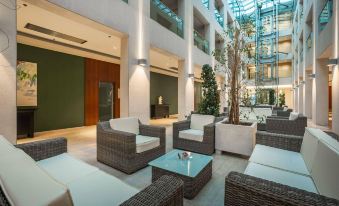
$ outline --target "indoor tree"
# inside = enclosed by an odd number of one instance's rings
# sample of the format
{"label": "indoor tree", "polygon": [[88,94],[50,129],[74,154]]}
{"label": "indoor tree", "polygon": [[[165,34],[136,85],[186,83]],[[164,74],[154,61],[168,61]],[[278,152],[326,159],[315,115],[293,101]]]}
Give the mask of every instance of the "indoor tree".
{"label": "indoor tree", "polygon": [[246,36],[254,30],[253,22],[249,21],[242,24],[237,24],[233,26],[229,26],[223,35],[225,43],[224,48],[215,50],[213,54],[218,63],[216,65],[216,69],[225,73],[225,77],[226,81],[225,89],[228,94],[228,100],[230,109],[229,112],[228,120],[230,124],[240,124],[239,111],[239,105],[241,97],[241,93],[245,90],[246,80],[245,71],[248,65],[251,61],[250,57],[251,55],[251,49],[250,45],[246,43]]}
{"label": "indoor tree", "polygon": [[201,114],[211,115],[218,116],[219,114],[220,100],[219,95],[217,89],[218,89],[214,71],[213,70],[211,66],[207,64],[203,66],[202,71],[201,77],[203,81],[202,84],[202,94],[203,92],[202,100],[199,106],[198,112]]}

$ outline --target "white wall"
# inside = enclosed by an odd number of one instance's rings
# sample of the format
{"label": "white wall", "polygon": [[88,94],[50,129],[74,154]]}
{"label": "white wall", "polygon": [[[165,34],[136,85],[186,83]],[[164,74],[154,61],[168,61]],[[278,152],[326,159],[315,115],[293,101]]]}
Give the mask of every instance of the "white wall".
{"label": "white wall", "polygon": [[[339,134],[339,67],[337,64],[337,66],[333,68],[332,92],[332,114],[333,120],[332,125],[332,129],[335,133]],[[334,35],[335,39],[334,41],[335,45],[334,50],[334,58],[339,58],[339,1],[334,1],[334,5],[335,11],[334,10],[335,22],[336,20],[335,25]]]}
{"label": "white wall", "polygon": [[[7,8],[0,4],[0,52],[7,47],[9,48],[0,53],[0,135],[4,136],[14,144],[16,141],[16,63],[17,59],[16,46],[16,5],[15,1],[7,1],[6,5],[11,8]],[[5,36],[7,35],[9,39]]]}

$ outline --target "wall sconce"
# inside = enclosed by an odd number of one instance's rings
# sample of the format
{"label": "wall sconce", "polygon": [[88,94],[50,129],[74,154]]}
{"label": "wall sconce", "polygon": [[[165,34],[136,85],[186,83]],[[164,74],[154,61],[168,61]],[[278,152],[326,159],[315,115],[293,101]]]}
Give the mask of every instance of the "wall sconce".
{"label": "wall sconce", "polygon": [[193,78],[194,80],[194,73],[189,73],[188,76],[189,78]]}
{"label": "wall sconce", "polygon": [[143,67],[147,66],[147,59],[139,59],[138,58],[137,63],[139,66],[143,66]]}
{"label": "wall sconce", "polygon": [[338,65],[338,59],[328,59],[328,61],[327,66],[330,67]]}
{"label": "wall sconce", "polygon": [[316,74],[309,74],[307,75],[310,79],[314,79],[316,76]]}

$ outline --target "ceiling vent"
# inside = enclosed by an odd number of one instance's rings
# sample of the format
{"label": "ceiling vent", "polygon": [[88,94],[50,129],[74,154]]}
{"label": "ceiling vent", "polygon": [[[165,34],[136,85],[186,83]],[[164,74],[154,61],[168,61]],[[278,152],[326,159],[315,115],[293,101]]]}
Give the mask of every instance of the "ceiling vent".
{"label": "ceiling vent", "polygon": [[32,24],[28,23],[25,26],[25,28],[41,33],[55,37],[63,39],[69,41],[77,43],[82,44],[86,43],[87,41],[76,37],[65,34],[55,31],[42,27]]}

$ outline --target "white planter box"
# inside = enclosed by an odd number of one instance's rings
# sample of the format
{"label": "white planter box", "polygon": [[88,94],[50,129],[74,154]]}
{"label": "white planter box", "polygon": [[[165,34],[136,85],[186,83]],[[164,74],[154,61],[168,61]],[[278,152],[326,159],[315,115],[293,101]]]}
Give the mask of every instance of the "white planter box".
{"label": "white planter box", "polygon": [[251,155],[255,145],[255,137],[257,129],[257,123],[253,122],[251,126],[238,125],[226,124],[220,122],[216,123],[215,130],[215,147],[217,151],[222,151],[234,153],[249,156]]}

